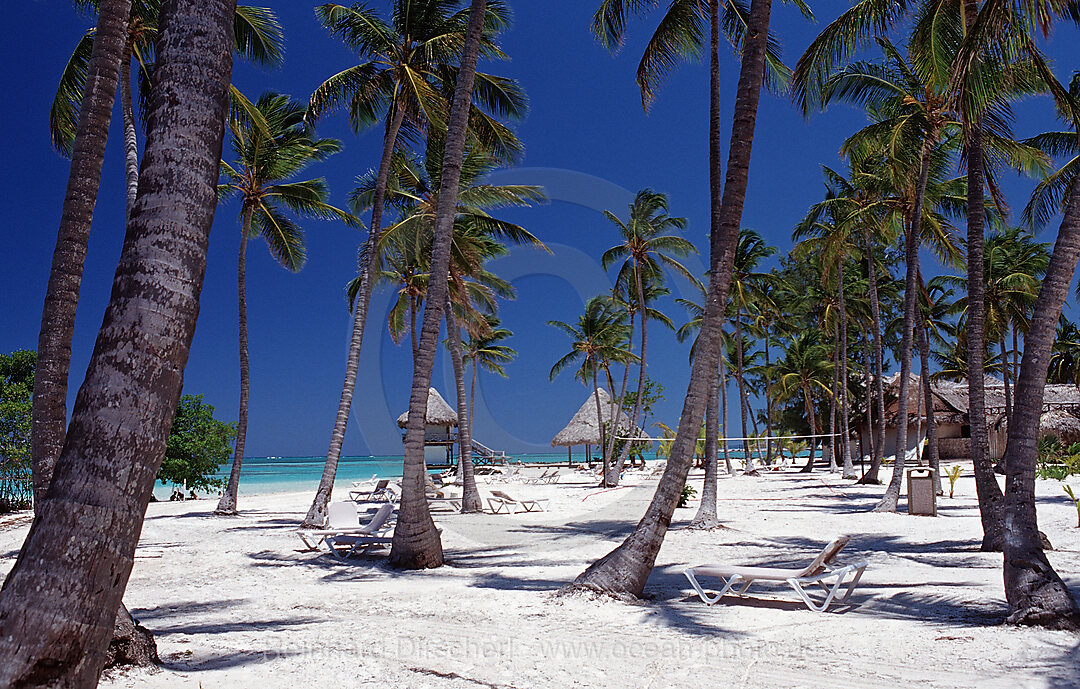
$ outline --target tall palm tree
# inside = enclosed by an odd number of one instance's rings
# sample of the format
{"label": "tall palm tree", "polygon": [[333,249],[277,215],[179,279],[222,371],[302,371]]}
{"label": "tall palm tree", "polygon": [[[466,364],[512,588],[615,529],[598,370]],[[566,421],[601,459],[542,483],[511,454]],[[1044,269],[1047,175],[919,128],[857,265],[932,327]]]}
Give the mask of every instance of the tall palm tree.
{"label": "tall palm tree", "polygon": [[[830,360],[829,345],[821,341],[818,330],[808,330],[795,335],[785,348],[784,357],[777,362],[775,387],[777,396],[781,399],[790,399],[798,395],[802,395],[811,436],[818,435],[815,407],[813,400],[816,395],[823,395],[828,398],[833,396],[832,381],[835,364]],[[812,468],[814,460],[813,439],[810,444],[810,457],[803,471],[808,471]]]}
{"label": "tall palm tree", "polygon": [[71,161],[59,227],[45,297],[39,334],[32,402],[31,467],[35,506],[43,500],[66,435],[68,376],[76,311],[88,241],[99,184],[123,49],[126,20],[130,10],[130,0],[103,0],[99,10],[96,32],[99,37],[87,52],[85,75],[91,87],[82,94],[82,108],[70,117],[69,125],[75,129],[71,142]]}
{"label": "tall palm tree", "polygon": [[487,333],[481,336],[473,335],[464,343],[463,356],[466,363],[472,367],[468,409],[469,422],[473,424],[474,418],[476,385],[480,369],[494,373],[506,379],[507,375],[505,368],[518,354],[514,349],[502,343],[513,335],[510,330],[501,326],[498,318],[490,315],[487,319]]}
{"label": "tall palm tree", "polygon": [[468,15],[468,24],[447,127],[434,224],[428,292],[417,357],[414,361],[414,370],[405,440],[401,505],[389,559],[391,566],[414,569],[442,566],[443,558],[440,536],[431,518],[425,493],[424,436],[428,394],[448,286],[453,230],[458,208],[458,193],[468,134],[473,91],[476,84],[476,66],[482,47],[487,4],[485,0],[473,0]]}
{"label": "tall palm tree", "polygon": [[741,63],[735,101],[725,183],[721,187],[718,82],[718,2],[709,2],[710,22],[710,127],[709,132],[711,209],[710,278],[701,330],[698,336],[699,353],[694,362],[676,436],[672,443],[670,457],[645,515],[624,542],[577,577],[570,588],[639,596],[650,573],[685,484],[708,398],[713,391],[715,375],[719,362],[720,338],[747,187],[749,166],[761,88],[766,72],[766,56],[772,7],[772,0],[752,0],[747,19],[744,39],[740,44]]}
{"label": "tall palm tree", "polygon": [[[572,349],[553,365],[549,376],[552,380],[563,371],[576,364],[575,377],[584,383],[591,383],[593,389],[601,447],[607,448],[601,399],[599,395],[599,373],[604,372],[610,380],[610,368],[613,363],[625,363],[628,367],[636,358],[630,350],[629,339],[631,325],[626,311],[608,296],[596,296],[586,302],[584,312],[573,325],[557,320],[549,321],[549,325],[558,328],[571,338]],[[621,412],[616,405],[610,417],[610,433],[617,434]],[[607,464],[610,458],[605,456],[603,464],[607,474]]]}
{"label": "tall palm tree", "polygon": [[740,402],[740,412],[743,455],[748,470],[750,466],[747,424],[750,404],[745,378],[746,364],[745,359],[743,329],[743,312],[751,310],[765,284],[770,278],[769,274],[756,271],[762,260],[776,253],[775,248],[768,246],[764,240],[756,231],[744,228],[740,230],[734,258],[729,297],[734,329],[734,339],[736,347],[735,372]]}
{"label": "tall palm tree", "polygon": [[[157,33],[162,0],[134,0],[131,4],[126,30],[126,38],[122,54],[119,86],[124,136],[127,201],[126,213],[130,214],[138,186],[138,165],[137,124],[133,105],[132,68],[136,69],[139,79],[139,96],[144,116],[151,88],[154,63],[154,43]],[[59,87],[50,110],[50,128],[54,147],[63,154],[69,154],[74,136],[74,128],[86,83],[85,74],[86,62],[97,31],[91,28],[83,35],[69,59],[61,76]],[[281,27],[272,9],[239,5],[233,21],[235,54],[262,66],[280,66],[284,58],[284,39]],[[235,107],[251,110],[250,105],[235,87],[229,87]],[[101,0],[76,0],[77,5],[92,12],[96,12]]]}
{"label": "tall palm tree", "polygon": [[234,194],[241,199],[240,221],[241,235],[238,263],[239,349],[240,361],[240,398],[234,455],[230,476],[214,513],[228,515],[236,513],[239,479],[244,455],[248,410],[249,372],[246,283],[246,249],[249,238],[258,236],[265,240],[272,256],[280,265],[295,273],[302,268],[306,255],[302,228],[288,214],[304,218],[339,219],[351,224],[357,224],[351,215],[328,204],[328,191],[324,178],[289,182],[311,164],[323,161],[341,150],[340,141],[329,138],[316,138],[304,120],[305,108],[285,95],[268,92],[261,96],[256,104],[265,128],[246,117],[233,117],[230,121],[232,147],[235,158],[233,163],[221,163],[225,180],[220,189],[222,197]]}
{"label": "tall palm tree", "polygon": [[[1080,629],[1080,607],[1047,559],[1039,537],[1035,504],[1035,472],[1037,457],[1037,441],[1045,384],[1057,325],[1080,255],[1080,175],[1073,175],[1065,200],[1062,220],[1025,339],[1024,353],[1016,386],[1014,418],[1008,430],[1004,520],[1003,575],[1011,622],[1075,630]],[[1080,77],[1074,76],[1067,91],[1048,73],[1047,77],[1061,115],[1080,137]]]}
{"label": "tall palm tree", "polygon": [[[151,100],[151,129],[143,164],[142,191],[125,238],[111,298],[72,416],[71,426],[48,493],[0,595],[0,686],[95,686],[100,674],[158,468],[165,453],[165,438],[176,409],[195,326],[209,234],[217,201],[215,187],[227,108],[226,92],[231,72],[230,34],[233,7],[223,0],[178,0],[168,3],[158,47],[158,88]],[[72,542],[79,543],[80,557],[71,557]]]}
{"label": "tall palm tree", "polygon": [[[444,129],[466,40],[471,9],[458,9],[460,0],[394,0],[389,22],[364,2],[348,6],[327,3],[316,8],[316,16],[325,28],[359,56],[361,62],[330,77],[313,91],[307,116],[312,123],[331,110],[346,107],[351,127],[357,132],[384,121],[383,145],[370,202],[371,216],[368,240],[358,253],[358,284],[344,380],[323,473],[336,473],[351,407],[370,298],[376,278],[375,261],[393,155],[403,131],[408,137],[424,131]],[[492,114],[519,119],[527,109],[524,95],[515,81],[480,72],[471,76],[470,91],[475,88],[477,104],[470,98],[464,114],[473,137],[499,153],[500,159],[512,159],[520,150],[520,142]],[[485,3],[477,51],[492,59],[505,58],[494,38],[508,26],[508,9],[498,0]]]}
{"label": "tall palm tree", "polygon": [[[671,233],[686,229],[686,219],[669,215],[667,195],[648,189],[638,191],[628,209],[628,217],[625,222],[610,211],[604,211],[604,215],[617,229],[620,235],[620,242],[603,253],[601,261],[605,269],[622,260],[617,281],[633,286],[634,310],[639,317],[641,337],[638,357],[639,375],[634,407],[630,420],[630,429],[638,428],[646,376],[647,356],[647,324],[649,317],[645,292],[646,284],[662,285],[664,268],[673,270],[694,283],[697,279],[676,259],[697,253],[696,248],[685,238]],[[607,467],[605,485],[617,485],[620,467],[613,460]]]}
{"label": "tall palm tree", "polygon": [[[456,217],[452,231],[448,297],[461,310],[461,320],[447,310],[448,345],[452,357],[456,381],[459,424],[459,479],[463,484],[463,511],[480,511],[482,505],[473,474],[471,422],[465,392],[465,375],[461,352],[461,338],[458,319],[475,326],[473,332],[480,335],[486,331],[486,322],[471,306],[477,297],[485,302],[487,311],[494,311],[495,303],[490,290],[507,299],[512,297],[514,289],[483,269],[484,262],[505,252],[503,241],[548,249],[525,228],[492,215],[498,209],[530,206],[545,199],[542,188],[528,185],[496,185],[483,181],[497,166],[497,160],[487,150],[474,146],[465,151],[460,170]],[[400,283],[399,298],[389,317],[392,337],[398,342],[405,327],[404,314],[407,305],[414,361],[420,353],[416,317],[430,287],[430,257],[441,186],[443,143],[440,135],[430,134],[424,156],[402,153],[395,154],[387,186],[386,203],[400,208],[400,219],[384,230],[376,247],[375,270],[385,276],[381,257],[389,253],[392,279]],[[327,457],[320,485],[303,524],[318,525],[324,520],[337,470],[337,457]],[[377,192],[377,179],[370,174],[361,177],[349,199],[357,214],[368,207]],[[364,274],[359,275],[350,291],[350,303],[356,305]]]}

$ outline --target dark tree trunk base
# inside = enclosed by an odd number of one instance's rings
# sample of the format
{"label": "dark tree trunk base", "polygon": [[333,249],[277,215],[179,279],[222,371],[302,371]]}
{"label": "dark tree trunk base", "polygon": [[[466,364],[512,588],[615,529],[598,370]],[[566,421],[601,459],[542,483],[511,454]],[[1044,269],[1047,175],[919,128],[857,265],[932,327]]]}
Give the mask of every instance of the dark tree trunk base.
{"label": "dark tree trunk base", "polygon": [[106,653],[105,669],[135,666],[152,666],[160,664],[155,641],[151,632],[133,619],[125,606],[121,605],[116,616],[112,640]]}
{"label": "dark tree trunk base", "polygon": [[863,477],[856,481],[856,485],[882,485],[883,481],[879,478],[875,477],[871,477],[868,473],[867,475]]}

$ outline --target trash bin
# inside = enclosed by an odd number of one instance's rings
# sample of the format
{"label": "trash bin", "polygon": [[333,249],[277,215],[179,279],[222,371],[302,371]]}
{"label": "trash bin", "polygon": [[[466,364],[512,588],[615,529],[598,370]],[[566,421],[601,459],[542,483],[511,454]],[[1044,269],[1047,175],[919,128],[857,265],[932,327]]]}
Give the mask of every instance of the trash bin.
{"label": "trash bin", "polygon": [[933,469],[920,467],[908,469],[907,473],[908,513],[912,515],[931,516],[936,516],[937,477]]}

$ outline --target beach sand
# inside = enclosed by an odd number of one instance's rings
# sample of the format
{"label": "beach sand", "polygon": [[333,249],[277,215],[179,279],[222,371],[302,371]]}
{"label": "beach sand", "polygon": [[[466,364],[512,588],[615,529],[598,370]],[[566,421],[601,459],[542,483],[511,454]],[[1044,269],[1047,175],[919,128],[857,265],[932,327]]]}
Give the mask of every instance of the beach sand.
{"label": "beach sand", "polygon": [[[438,570],[402,573],[386,567],[386,551],[343,563],[323,552],[304,552],[294,531],[312,498],[305,492],[243,497],[238,518],[213,517],[214,501],[151,504],[124,602],[156,636],[163,667],[113,672],[102,681],[104,687],[241,687],[294,689],[313,685],[343,687],[649,687],[1079,687],[1080,646],[1074,634],[1000,626],[1005,611],[1000,554],[979,553],[980,528],[972,478],[961,478],[956,499],[942,498],[939,518],[869,513],[883,487],[854,486],[830,473],[721,478],[719,512],[726,529],[707,532],[681,530],[698,505],[678,510],[640,604],[581,596],[557,597],[554,592],[621,541],[645,511],[656,481],[630,473],[626,486],[604,492],[582,476],[553,485],[480,484],[518,496],[551,498],[551,511],[542,514],[466,515],[438,512],[447,564]],[[786,587],[760,587],[756,596],[709,607],[693,596],[681,570],[705,562],[791,566],[807,562],[831,537],[852,534],[844,559],[871,563],[851,603],[822,614],[809,611]],[[1080,537],[1075,511],[1056,481],[1039,481],[1040,526],[1056,547],[1049,558],[1076,593],[1080,580]],[[0,575],[10,567],[29,523],[25,515],[0,521]]]}

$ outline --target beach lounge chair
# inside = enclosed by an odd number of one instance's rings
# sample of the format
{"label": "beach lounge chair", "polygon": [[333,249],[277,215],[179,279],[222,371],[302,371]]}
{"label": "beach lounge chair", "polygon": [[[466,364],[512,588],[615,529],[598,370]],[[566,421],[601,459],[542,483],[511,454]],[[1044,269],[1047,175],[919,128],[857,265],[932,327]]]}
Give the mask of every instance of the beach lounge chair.
{"label": "beach lounge chair", "polygon": [[537,476],[531,476],[523,478],[523,483],[530,484],[537,484],[546,482],[550,477],[550,471],[544,471],[541,475]]}
{"label": "beach lounge chair", "polygon": [[[755,581],[787,582],[793,588],[802,600],[814,612],[824,612],[835,600],[841,603],[847,600],[857,585],[866,567],[866,562],[845,565],[835,562],[836,555],[849,543],[850,537],[842,536],[828,544],[808,566],[800,570],[760,567],[744,567],[714,564],[691,567],[683,572],[700,598],[709,605],[713,605],[730,591],[742,597]],[[724,581],[724,586],[718,594],[710,597],[697,581],[700,576],[714,576]],[[824,601],[816,602],[803,587],[815,584],[822,588],[825,594]],[[845,582],[847,587],[843,595],[836,599],[836,595]],[[828,580],[835,580],[830,586]]]}
{"label": "beach lounge chair", "polygon": [[297,531],[298,535],[307,547],[312,550],[316,550],[321,542],[328,542],[331,538],[341,535],[369,535],[390,529],[388,522],[394,510],[394,506],[391,502],[381,505],[367,524],[360,526],[355,504],[347,502],[337,502],[329,504],[327,522],[323,529]]}
{"label": "beach lounge chair", "polygon": [[385,500],[388,496],[389,480],[384,479],[378,481],[372,488],[366,489],[366,484],[354,484],[354,488],[349,491],[349,499],[355,502]]}
{"label": "beach lounge chair", "polygon": [[492,497],[488,498],[488,504],[494,514],[504,513],[509,514],[520,511],[527,512],[546,512],[550,500],[545,498],[540,499],[524,500],[519,500],[512,497],[504,492],[496,490],[491,490]]}
{"label": "beach lounge chair", "polygon": [[556,469],[551,471],[551,472],[543,482],[550,484],[557,483],[561,477],[560,470]]}

